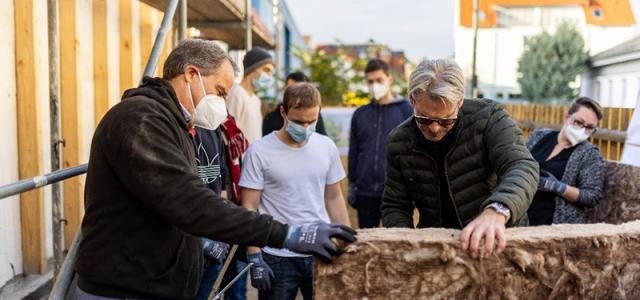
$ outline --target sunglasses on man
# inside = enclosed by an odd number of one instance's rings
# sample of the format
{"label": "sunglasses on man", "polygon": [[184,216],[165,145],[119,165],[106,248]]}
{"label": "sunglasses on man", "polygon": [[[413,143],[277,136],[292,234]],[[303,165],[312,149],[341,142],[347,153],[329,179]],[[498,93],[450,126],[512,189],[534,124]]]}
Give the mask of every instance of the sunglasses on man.
{"label": "sunglasses on man", "polygon": [[429,126],[435,122],[439,124],[440,126],[444,127],[448,127],[454,125],[457,120],[457,118],[440,118],[436,119],[423,116],[414,115],[416,122],[421,125],[428,126]]}

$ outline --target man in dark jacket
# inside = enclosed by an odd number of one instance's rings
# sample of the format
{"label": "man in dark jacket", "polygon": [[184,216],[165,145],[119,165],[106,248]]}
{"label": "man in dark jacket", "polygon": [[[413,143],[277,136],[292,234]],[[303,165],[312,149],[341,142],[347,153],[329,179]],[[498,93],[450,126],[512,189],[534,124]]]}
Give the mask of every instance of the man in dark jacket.
{"label": "man in dark jacket", "polygon": [[371,97],[370,103],[357,109],[353,114],[351,122],[348,161],[348,173],[349,185],[348,198],[350,204],[357,209],[359,228],[369,228],[378,227],[381,219],[380,206],[384,183],[386,164],[386,154],[387,136],[395,127],[411,116],[412,108],[408,101],[403,97],[394,95],[391,89],[393,78],[389,73],[389,65],[384,61],[377,59],[371,59],[364,70]]}
{"label": "man in dark jacket", "polygon": [[[85,189],[85,215],[82,225],[83,239],[79,247],[75,271],[79,273],[77,299],[91,299],[96,296],[110,298],[173,299],[189,299],[195,296],[202,277],[203,267],[202,243],[199,237],[241,245],[284,247],[297,252],[314,253],[328,260],[340,251],[330,239],[333,235],[353,242],[353,231],[348,227],[319,223],[314,226],[286,225],[275,221],[272,217],[248,211],[223,199],[206,186],[196,174],[193,129],[194,120],[200,118],[210,124],[216,123],[212,114],[199,114],[199,105],[213,105],[211,95],[222,96],[228,92],[233,82],[233,63],[222,49],[213,42],[201,40],[186,40],[176,47],[165,61],[162,78],[145,78],[141,86],[125,92],[122,100],[106,114],[96,129],[92,143]],[[314,236],[313,241],[302,236]],[[199,86],[201,79],[204,90]]]}
{"label": "man in dark jacket", "polygon": [[537,188],[538,176],[538,165],[524,145],[521,132],[505,111],[494,102],[483,100],[464,100],[464,80],[461,69],[455,62],[447,60],[429,60],[421,62],[410,76],[409,97],[414,109],[414,117],[407,120],[391,133],[387,150],[388,166],[382,205],[383,222],[386,227],[414,227],[413,216],[414,207],[418,209],[420,215],[418,227],[442,227],[463,229],[459,237],[462,249],[469,250],[473,257],[483,256],[502,251],[505,246],[505,225],[515,226],[525,215]]}

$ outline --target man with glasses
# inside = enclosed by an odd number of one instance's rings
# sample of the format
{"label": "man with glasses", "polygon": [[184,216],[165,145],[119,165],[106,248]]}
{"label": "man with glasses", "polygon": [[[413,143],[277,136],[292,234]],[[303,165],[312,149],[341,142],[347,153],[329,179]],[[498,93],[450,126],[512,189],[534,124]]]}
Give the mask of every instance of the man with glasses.
{"label": "man with glasses", "polygon": [[371,59],[365,69],[365,75],[372,102],[359,108],[354,112],[351,123],[348,159],[348,175],[349,183],[348,198],[350,205],[357,209],[359,228],[367,228],[378,227],[381,219],[380,208],[384,182],[386,163],[386,147],[388,134],[398,125],[411,116],[412,108],[406,98],[393,94],[391,87],[394,78],[390,75],[390,69],[387,63],[378,59]]}
{"label": "man with glasses", "polygon": [[484,257],[503,250],[505,246],[505,226],[515,226],[525,217],[538,183],[538,165],[524,145],[521,132],[503,109],[492,100],[464,100],[464,78],[461,69],[453,60],[425,60],[419,64],[409,79],[409,99],[415,115],[400,125],[390,134],[387,149],[388,166],[381,208],[385,227],[414,227],[413,216],[414,207],[419,211],[418,228],[439,227],[463,229],[459,236],[462,249],[468,250],[473,257]]}
{"label": "man with glasses", "polygon": [[574,101],[565,116],[565,122],[560,132],[549,129],[538,129],[533,131],[526,146],[540,165],[540,182],[531,206],[528,211],[529,220],[531,225],[545,225],[561,223],[586,223],[586,208],[594,207],[601,200],[604,181],[604,161],[598,149],[587,140],[596,132],[598,123],[602,118],[602,110],[597,101],[586,97],[581,97]]}

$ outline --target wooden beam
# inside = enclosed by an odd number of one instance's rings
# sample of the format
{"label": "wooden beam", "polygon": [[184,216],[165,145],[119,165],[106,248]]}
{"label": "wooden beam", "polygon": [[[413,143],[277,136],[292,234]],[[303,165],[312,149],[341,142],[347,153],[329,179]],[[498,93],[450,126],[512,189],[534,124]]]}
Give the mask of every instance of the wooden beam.
{"label": "wooden beam", "polygon": [[119,34],[118,5],[118,1],[100,0],[92,0],[93,44],[94,74],[95,96],[94,107],[95,105],[94,123],[97,125],[109,108],[116,104],[120,100],[119,79]]}
{"label": "wooden beam", "polygon": [[200,29],[243,29],[247,27],[244,21],[193,21],[188,23],[189,25]]}
{"label": "wooden beam", "polygon": [[[615,130],[611,129],[599,128],[593,136],[594,139],[600,139],[608,141],[623,143],[625,142],[627,136],[626,131]],[[555,130],[560,130],[564,126],[560,123],[551,123],[531,121],[516,121],[519,127],[524,129],[528,129],[549,128]]]}
{"label": "wooden beam", "polygon": [[[82,121],[82,99],[79,81],[87,79],[79,76],[78,70],[87,66],[79,64],[79,48],[82,40],[87,37],[78,36],[78,26],[82,25],[77,23],[78,0],[62,0],[60,4],[60,30],[61,100],[61,121],[62,137],[64,141],[63,154],[63,168],[76,166],[82,163],[81,158],[83,154]],[[84,181],[81,177],[77,176],[63,181],[64,217],[67,222],[64,231],[65,247],[69,247],[81,222],[84,211],[83,202]]]}
{"label": "wooden beam", "polygon": [[111,94],[109,85],[110,85],[109,75],[110,71],[109,56],[109,48],[108,50],[109,41],[107,33],[110,29],[108,25],[108,0],[93,0],[92,6],[93,24],[93,48],[94,70],[95,100],[94,103],[95,107],[94,114],[95,125],[97,125],[101,119],[110,107],[110,99],[117,96]]}
{"label": "wooden beam", "polygon": [[128,89],[137,86],[141,75],[139,50],[139,34],[138,21],[139,13],[137,10],[139,4],[137,0],[119,0],[120,40],[120,89],[121,93]]}
{"label": "wooden beam", "polygon": [[[46,64],[38,64],[47,53],[36,47],[36,39],[41,34],[46,35],[46,21],[36,19],[36,12],[38,7],[34,0],[14,0],[15,24],[15,39],[16,79],[18,134],[19,178],[33,177],[43,174],[44,169],[42,156],[40,155],[43,151],[41,142],[42,124],[38,100],[41,95],[38,91],[44,89],[48,91],[48,83],[40,81],[38,74],[47,73]],[[46,270],[44,207],[44,193],[43,188],[20,194],[21,227],[23,268],[25,274],[43,274]]]}
{"label": "wooden beam", "polygon": [[150,6],[144,3],[140,3],[140,51],[141,57],[140,61],[141,69],[144,69],[149,58],[153,45],[158,28],[156,20],[156,10]]}

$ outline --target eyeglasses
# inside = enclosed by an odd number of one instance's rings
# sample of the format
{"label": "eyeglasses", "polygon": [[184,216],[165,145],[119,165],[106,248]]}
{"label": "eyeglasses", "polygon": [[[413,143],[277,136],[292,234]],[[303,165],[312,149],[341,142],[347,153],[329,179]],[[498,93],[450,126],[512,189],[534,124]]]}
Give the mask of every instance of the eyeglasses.
{"label": "eyeglasses", "polygon": [[580,129],[585,129],[586,133],[591,134],[595,133],[597,130],[598,129],[597,126],[592,125],[588,125],[583,121],[575,119],[572,115],[569,120],[571,125]]}
{"label": "eyeglasses", "polygon": [[457,120],[457,118],[446,118],[436,119],[423,116],[414,115],[416,122],[421,125],[428,126],[435,122],[439,124],[440,126],[444,127],[448,127],[454,125]]}

